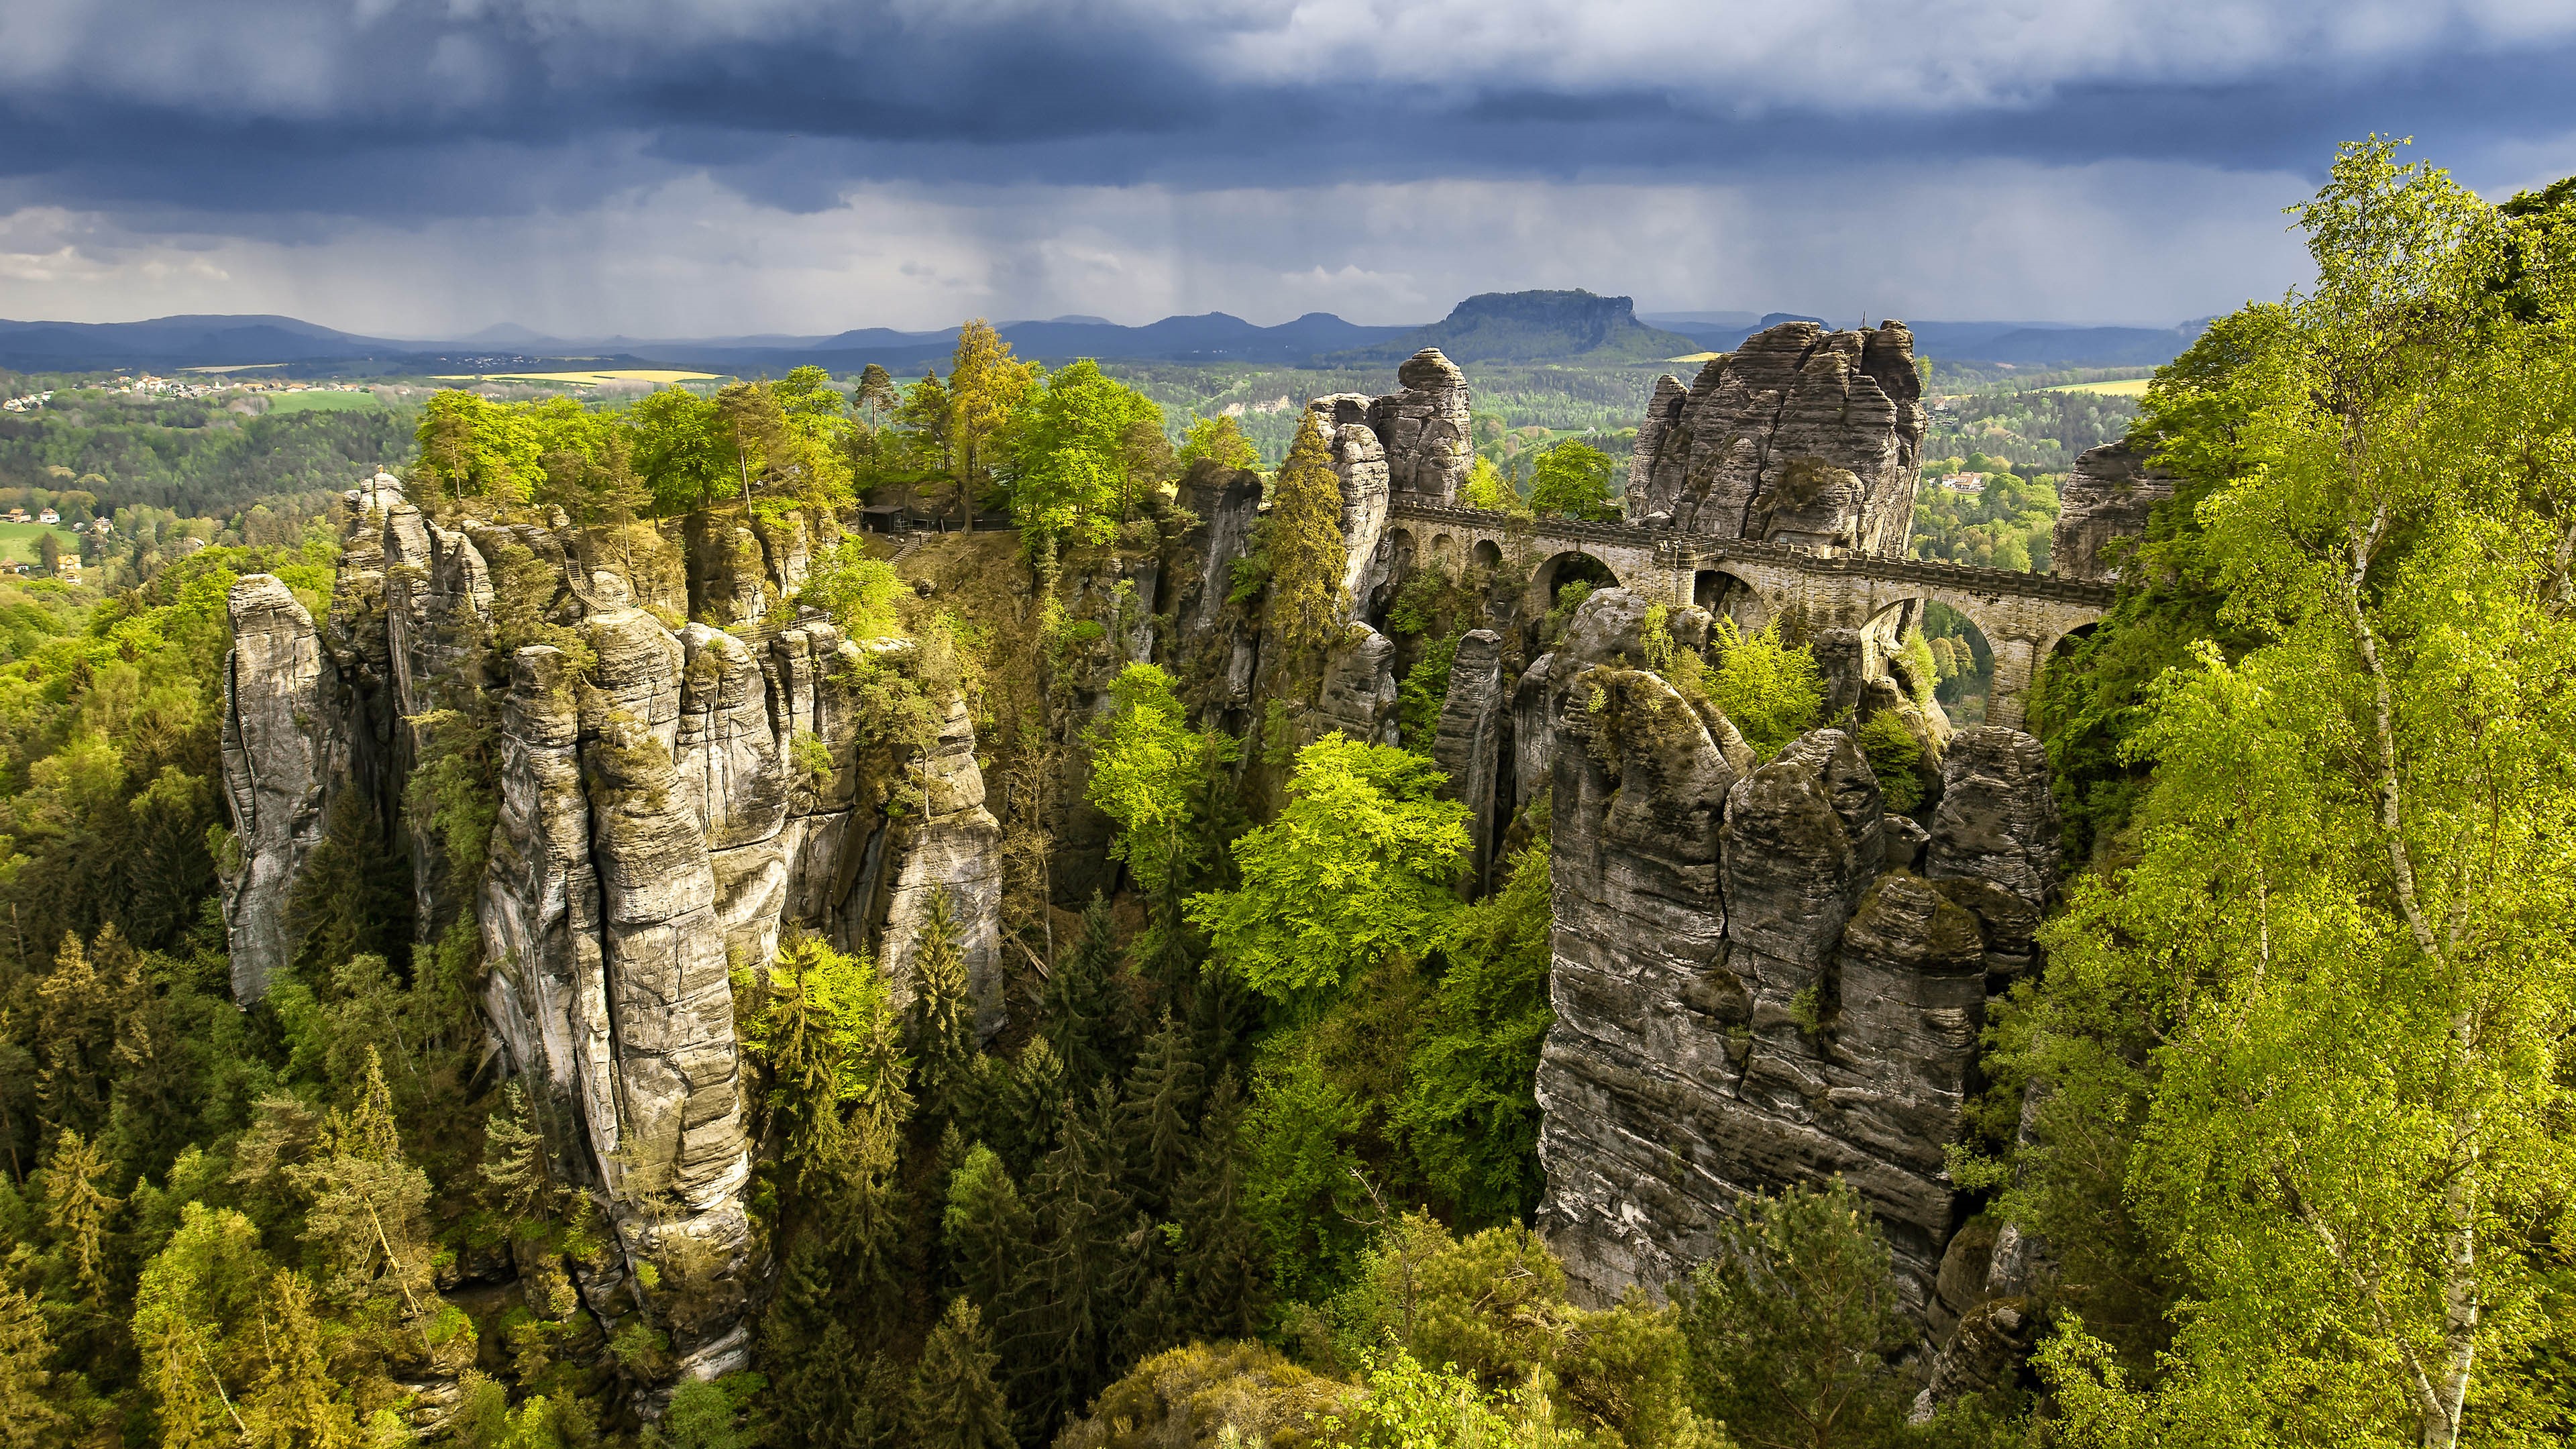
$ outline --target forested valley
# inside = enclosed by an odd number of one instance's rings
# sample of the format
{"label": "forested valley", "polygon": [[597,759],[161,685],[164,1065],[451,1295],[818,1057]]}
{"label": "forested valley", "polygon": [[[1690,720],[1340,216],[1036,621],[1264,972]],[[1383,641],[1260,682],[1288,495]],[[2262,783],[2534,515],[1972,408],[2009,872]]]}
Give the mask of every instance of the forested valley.
{"label": "forested valley", "polygon": [[[2124,436],[2171,478],[2100,619],[2045,662],[2029,704],[2066,844],[2030,969],[1966,1026],[1977,1056],[1945,1164],[1965,1240],[2024,1245],[2010,1293],[1978,1288],[1936,1338],[1888,1230],[1843,1177],[1752,1184],[1681,1277],[1591,1302],[1537,1226],[1547,1182],[1538,1077],[1553,1025],[1555,804],[1543,793],[1484,840],[1434,753],[1451,684],[1523,584],[1495,559],[1425,557],[1382,605],[1395,742],[1326,727],[1351,619],[1342,485],[1312,411],[1229,416],[1169,431],[1151,379],[1028,364],[970,325],[947,375],[836,386],[818,370],[614,405],[435,394],[397,491],[342,493],[353,463],[402,450],[371,414],[248,419],[168,486],[180,514],[242,508],[222,459],[295,423],[314,496],[244,536],[165,555],[87,604],[56,586],[0,583],[0,1139],[0,1445],[585,1446],[1844,1446],[2544,1444],[2575,1434],[2576,940],[2576,209],[2480,199],[2378,142],[2347,147],[2301,218],[2317,284],[2221,319],[2153,384]],[[670,761],[681,688],[764,720],[754,649],[823,705],[779,728],[777,815],[868,814],[899,842],[988,810],[991,878],[926,880],[871,943],[820,929],[731,934],[688,1001],[613,1000],[618,1033],[722,1020],[747,1179],[730,1187],[639,1133],[585,1158],[604,1109],[530,1064],[495,1021],[540,985],[491,924],[544,847],[597,857],[596,929],[672,930],[618,871],[664,821],[723,815]],[[1848,709],[1797,625],[1688,634],[1659,602],[1605,679],[1670,698],[1753,771],[1831,733],[1893,819],[1930,809],[1937,764],[1895,715]],[[251,729],[247,599],[307,663],[434,700],[328,761],[385,789],[331,794],[284,885],[253,869],[274,740],[321,728],[300,714]],[[1535,439],[1517,481],[1480,448],[1459,500],[1521,518],[1615,519],[1622,465],[1581,439]],[[2045,570],[2042,458],[1997,455],[1978,515],[1913,514],[1956,561]],[[1935,615],[1895,667],[1916,711],[1984,689],[1986,642]],[[1567,575],[1510,625],[1537,655],[1566,642],[1604,582]],[[246,901],[274,886],[275,955],[252,971],[237,945]],[[1777,1029],[1832,1048],[1843,1003],[1811,989]],[[1582,704],[1615,771],[1633,695],[1598,687]],[[0,431],[0,469],[164,466],[44,452]],[[568,847],[529,823],[589,788],[596,817]],[[2059,453],[2113,437],[2092,403],[2060,403]],[[666,646],[683,681],[652,700],[618,672]],[[433,627],[430,598],[478,600],[479,635]],[[1253,521],[1230,557],[1206,539],[1224,497]],[[930,521],[898,536],[860,529],[865,504]],[[1204,571],[1202,591],[1158,605],[1178,559]],[[700,1073],[675,1029],[649,1069]],[[764,558],[791,558],[797,583],[763,592]],[[734,1193],[739,1245],[708,1236]]]}

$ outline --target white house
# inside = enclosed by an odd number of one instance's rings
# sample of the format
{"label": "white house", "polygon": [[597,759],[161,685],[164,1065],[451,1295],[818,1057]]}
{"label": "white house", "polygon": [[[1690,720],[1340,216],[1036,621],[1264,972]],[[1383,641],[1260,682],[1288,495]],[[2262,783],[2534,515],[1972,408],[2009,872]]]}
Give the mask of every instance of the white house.
{"label": "white house", "polygon": [[37,517],[39,523],[50,526],[59,524],[60,520],[57,509],[46,507],[40,511]]}

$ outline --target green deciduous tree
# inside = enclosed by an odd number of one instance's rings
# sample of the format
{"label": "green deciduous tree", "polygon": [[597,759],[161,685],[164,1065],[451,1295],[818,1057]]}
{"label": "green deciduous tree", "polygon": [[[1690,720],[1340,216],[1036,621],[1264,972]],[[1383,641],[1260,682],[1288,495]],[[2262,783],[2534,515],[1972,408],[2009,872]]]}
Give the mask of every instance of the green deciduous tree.
{"label": "green deciduous tree", "polygon": [[1279,1002],[1314,1001],[1389,954],[1420,955],[1458,906],[1450,887],[1468,850],[1465,807],[1436,794],[1444,777],[1427,760],[1394,747],[1362,744],[1335,734],[1299,750],[1286,804],[1277,821],[1245,833],[1233,846],[1243,883],[1232,891],[1202,893],[1189,901],[1189,918],[1208,932],[1217,958],[1264,994]]}
{"label": "green deciduous tree", "polygon": [[650,493],[657,512],[682,513],[741,493],[740,469],[715,401],[677,387],[668,387],[642,397],[627,410],[627,424],[634,434],[633,464]]}
{"label": "green deciduous tree", "polygon": [[1552,919],[1547,848],[1543,842],[1522,852],[1500,892],[1459,912],[1438,946],[1444,965],[1420,1039],[1410,1054],[1407,1090],[1397,1112],[1424,1178],[1465,1226],[1495,1225],[1534,1216],[1542,1182],[1535,1150],[1539,1117],[1533,1086],[1540,1048],[1554,1018],[1548,997]]}
{"label": "green deciduous tree", "polygon": [[1203,459],[1222,467],[1235,470],[1258,470],[1260,456],[1232,416],[1195,419],[1184,432],[1182,443],[1176,454],[1176,463],[1184,469]]}
{"label": "green deciduous tree", "polygon": [[801,1178],[841,1150],[846,1108],[869,1093],[879,1069],[868,1048],[887,1023],[889,1009],[880,977],[869,960],[834,951],[818,939],[805,936],[785,946],[764,973],[747,973],[737,980],[739,1035],[745,1052],[763,1068],[767,1083],[765,1102],[785,1140],[785,1154]]}
{"label": "green deciduous tree", "polygon": [[[2571,1187],[2563,1045],[2576,1025],[2576,790],[2565,765],[2576,753],[2576,469],[2576,252],[2564,223],[2509,217],[2376,141],[2344,148],[2323,191],[2300,211],[2318,273],[2222,375],[2167,383],[2216,392],[2233,429],[2199,444],[2243,459],[2197,509],[2231,620],[2254,642],[2232,663],[2213,644],[2164,684],[2134,745],[2156,760],[2130,869],[2086,882],[2048,937],[2051,977],[2025,1053],[2044,1078],[2110,1004],[2143,1029],[2125,1185],[2140,1228],[2183,1277],[2170,1348],[2150,1373],[2119,1372],[2106,1344],[2071,1326],[2047,1358],[2076,1439],[2096,1443],[2453,1443],[2530,1431],[2481,1381],[2566,1349],[2538,1305],[2549,1263],[2531,1245],[2557,1232]],[[2104,1137],[2079,1115],[2061,1125],[2069,1140]]]}
{"label": "green deciduous tree", "polygon": [[1579,439],[1568,438],[1555,443],[1537,455],[1533,467],[1533,485],[1528,506],[1537,515],[1591,521],[1611,521],[1619,517],[1621,509],[1610,493],[1613,464],[1609,455]]}
{"label": "green deciduous tree", "polygon": [[1742,636],[1731,619],[1721,618],[1716,623],[1712,647],[1717,659],[1705,678],[1705,691],[1761,758],[1767,759],[1818,721],[1824,696],[1822,676],[1809,649],[1784,645],[1776,622],[1751,637]]}
{"label": "green deciduous tree", "polygon": [[974,508],[1008,454],[1004,435],[1034,384],[1035,364],[1018,361],[992,324],[980,318],[968,321],[960,331],[944,393],[946,408],[944,439],[957,509],[964,526],[972,528]]}
{"label": "green deciduous tree", "polygon": [[1107,542],[1128,517],[1142,491],[1158,481],[1153,446],[1162,439],[1161,410],[1150,399],[1102,373],[1097,363],[1083,359],[1054,372],[1018,411],[1010,432],[1009,486],[1014,515],[1034,554],[1049,559],[1060,541]]}

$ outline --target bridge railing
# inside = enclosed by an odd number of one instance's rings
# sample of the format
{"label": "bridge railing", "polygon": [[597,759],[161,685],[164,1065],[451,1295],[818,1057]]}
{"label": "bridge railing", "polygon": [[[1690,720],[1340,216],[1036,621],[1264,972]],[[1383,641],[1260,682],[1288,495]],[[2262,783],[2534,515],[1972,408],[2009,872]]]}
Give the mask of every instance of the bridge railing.
{"label": "bridge railing", "polygon": [[2116,595],[2113,584],[1933,560],[1888,558],[1869,555],[1821,555],[1786,544],[1683,533],[1671,528],[1565,519],[1532,520],[1498,511],[1417,501],[1398,495],[1390,503],[1390,516],[1445,523],[1484,532],[1527,537],[1534,543],[1591,542],[1658,551],[1676,568],[1733,560],[1768,563],[1814,574],[1846,574],[1931,585],[1975,594],[2006,594],[2053,599],[2106,608]]}

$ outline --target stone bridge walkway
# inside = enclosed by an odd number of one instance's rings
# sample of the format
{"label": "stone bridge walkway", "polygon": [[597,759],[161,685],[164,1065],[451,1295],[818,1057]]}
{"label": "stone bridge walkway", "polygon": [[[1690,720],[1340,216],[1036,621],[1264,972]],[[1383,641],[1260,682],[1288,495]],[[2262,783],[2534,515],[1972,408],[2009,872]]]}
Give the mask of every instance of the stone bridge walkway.
{"label": "stone bridge walkway", "polygon": [[1503,513],[1432,503],[1398,494],[1390,501],[1383,545],[1397,554],[1454,562],[1477,561],[1524,576],[1544,596],[1552,592],[1559,567],[1572,556],[1588,557],[1606,567],[1624,587],[1673,603],[1696,603],[1732,617],[1747,631],[1786,614],[1799,614],[1811,628],[1851,628],[1882,658],[1897,651],[1904,629],[1919,622],[1923,604],[1937,601],[1967,617],[1984,637],[1995,659],[1986,719],[2019,728],[2037,667],[2066,635],[2098,620],[2115,595],[2110,583],[1922,560],[1813,554],[1787,545],[1695,535],[1622,523],[1519,519]]}

